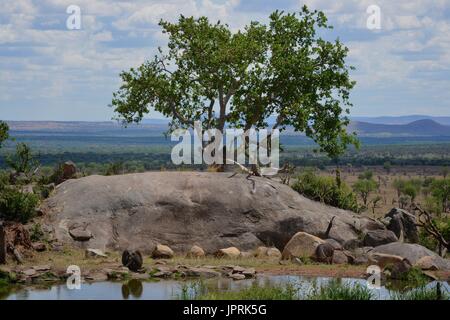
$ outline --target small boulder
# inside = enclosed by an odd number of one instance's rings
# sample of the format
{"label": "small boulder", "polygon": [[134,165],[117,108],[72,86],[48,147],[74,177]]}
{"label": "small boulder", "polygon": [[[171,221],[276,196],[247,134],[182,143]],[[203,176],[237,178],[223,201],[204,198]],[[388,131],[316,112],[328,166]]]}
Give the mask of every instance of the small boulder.
{"label": "small boulder", "polygon": [[273,248],[268,248],[267,253],[266,253],[268,257],[273,258],[275,258],[280,259],[282,256],[282,254],[279,249],[272,247]]}
{"label": "small boulder", "polygon": [[213,278],[221,276],[220,272],[218,272],[209,268],[201,267],[202,268],[196,267],[189,267],[181,271],[188,277],[192,277],[209,278]]}
{"label": "small boulder", "polygon": [[205,254],[204,250],[200,247],[196,245],[193,245],[188,253],[188,257],[196,258],[200,258],[205,256]]}
{"label": "small boulder", "polygon": [[425,256],[421,258],[414,264],[414,267],[417,267],[421,269],[422,270],[426,270],[435,271],[439,270],[439,269],[438,265],[434,262],[434,258],[431,256]]}
{"label": "small boulder", "polygon": [[243,258],[250,258],[254,256],[254,254],[252,252],[248,251],[241,251],[240,253],[240,257]]}
{"label": "small boulder", "polygon": [[230,248],[226,248],[218,250],[215,254],[215,256],[221,258],[223,257],[235,259],[240,257],[240,250],[235,247],[228,247]]}
{"label": "small boulder", "polygon": [[295,257],[314,257],[317,247],[321,244],[325,243],[325,241],[317,237],[307,233],[303,232],[298,232],[288,242],[283,250],[282,255],[282,259],[285,260],[291,259]]}
{"label": "small boulder", "polygon": [[382,269],[383,269],[388,265],[393,265],[400,264],[404,259],[403,257],[396,255],[387,254],[379,253],[370,253],[368,256],[369,263],[372,264],[377,265]]}
{"label": "small boulder", "polygon": [[246,276],[242,274],[236,273],[231,274],[227,275],[230,276],[228,277],[234,280],[242,280],[246,279]]}
{"label": "small boulder", "polygon": [[75,164],[71,161],[68,161],[63,164],[62,169],[63,176],[61,177],[65,180],[71,179],[74,178],[77,172],[77,168]]}
{"label": "small boulder", "polygon": [[332,264],[346,264],[350,261],[349,260],[347,256],[343,251],[339,250],[335,250],[332,257]]}
{"label": "small boulder", "polygon": [[325,242],[328,243],[333,246],[334,250],[343,250],[343,248],[341,244],[337,241],[334,239],[325,239]]}
{"label": "small boulder", "polygon": [[256,276],[256,270],[254,268],[251,268],[243,270],[241,274],[245,276],[247,278],[252,278]]}
{"label": "small boulder", "polygon": [[267,256],[267,253],[269,249],[268,247],[261,246],[259,247],[255,250],[255,257],[262,258]]}
{"label": "small boulder", "polygon": [[364,237],[363,242],[364,246],[369,246],[374,247],[398,241],[398,239],[394,233],[395,232],[393,232],[389,230],[371,230],[366,233]]}
{"label": "small boulder", "polygon": [[46,251],[47,248],[45,244],[41,242],[35,242],[31,244],[33,245],[32,246],[35,251],[40,252]]}
{"label": "small boulder", "polygon": [[83,242],[89,241],[93,236],[91,232],[88,230],[81,227],[77,227],[72,229],[71,230],[70,228],[69,233],[73,240]]}
{"label": "small boulder", "polygon": [[88,258],[96,258],[101,257],[106,258],[107,256],[104,252],[98,249],[94,249],[88,248],[85,252],[85,257]]}
{"label": "small boulder", "polygon": [[169,247],[165,245],[159,244],[158,243],[152,253],[152,258],[155,259],[169,259],[173,258],[174,254],[173,250]]}
{"label": "small boulder", "polygon": [[142,268],[143,262],[142,254],[138,251],[129,250],[125,250],[122,255],[122,262],[123,266],[134,272],[138,271]]}
{"label": "small boulder", "polygon": [[407,243],[396,242],[380,246],[374,248],[370,253],[379,253],[390,254],[400,256],[407,259],[413,266],[422,258],[426,256],[431,256],[434,264],[442,271],[450,271],[450,260],[442,258],[434,252],[420,245]]}
{"label": "small boulder", "polygon": [[358,248],[363,247],[363,244],[361,240],[359,239],[351,239],[345,242],[344,241],[343,248],[346,250],[354,250]]}

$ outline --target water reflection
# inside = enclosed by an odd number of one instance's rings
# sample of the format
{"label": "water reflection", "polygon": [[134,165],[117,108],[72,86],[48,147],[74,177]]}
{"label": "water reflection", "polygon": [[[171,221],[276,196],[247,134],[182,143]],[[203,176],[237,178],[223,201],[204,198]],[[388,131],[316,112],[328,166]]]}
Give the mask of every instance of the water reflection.
{"label": "water reflection", "polygon": [[123,284],[121,290],[123,299],[128,300],[131,293],[131,296],[137,299],[141,298],[143,293],[143,285],[141,281],[136,279],[133,279]]}
{"label": "water reflection", "polygon": [[[63,284],[46,288],[38,287],[31,287],[24,288],[18,287],[0,288],[0,299],[19,300],[73,300],[84,299],[93,300],[97,299],[106,300],[132,300],[136,299],[155,300],[165,300],[176,299],[181,296],[183,285],[195,283],[197,280],[187,281],[166,280],[160,281],[142,281],[134,279],[126,282],[113,282],[83,283],[80,290],[70,290]],[[253,285],[264,286],[270,286],[281,285],[289,283],[298,288],[300,295],[309,291],[314,286],[319,286],[328,282],[332,278],[322,277],[315,277],[293,276],[260,276],[255,279],[250,279],[239,281],[234,281],[227,278],[221,278],[205,280],[204,285],[209,292],[214,292],[234,290],[240,290]],[[386,285],[379,289],[372,290],[376,299],[382,300],[391,298],[393,292],[400,292],[405,290],[404,283],[402,288],[398,283],[394,286],[392,283]],[[437,292],[450,292],[450,284],[447,282],[435,282],[427,284],[428,287],[436,288]],[[339,280],[343,283],[352,285],[358,283],[364,286],[367,282],[362,279],[343,278]],[[409,286],[408,290],[413,289]]]}

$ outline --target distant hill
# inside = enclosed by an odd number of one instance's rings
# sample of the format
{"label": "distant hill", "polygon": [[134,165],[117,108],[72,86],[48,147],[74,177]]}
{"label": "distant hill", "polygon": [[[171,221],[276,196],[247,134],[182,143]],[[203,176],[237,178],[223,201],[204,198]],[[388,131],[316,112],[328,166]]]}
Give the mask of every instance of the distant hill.
{"label": "distant hill", "polygon": [[369,117],[360,117],[356,116],[354,117],[350,117],[352,121],[364,122],[378,124],[408,124],[416,121],[428,119],[426,120],[432,120],[442,125],[450,125],[450,117],[444,116],[438,116],[416,115],[407,115],[405,116],[391,116]]}
{"label": "distant hill", "polygon": [[[11,131],[15,135],[74,135],[113,136],[162,136],[168,129],[169,120],[163,119],[144,119],[141,124],[131,124],[126,128],[114,121],[94,122],[75,122],[53,121],[7,121],[10,127]],[[383,124],[352,120],[349,127],[349,131],[356,131],[360,136],[373,137],[426,137],[441,136],[450,137],[450,126],[440,124],[436,121],[429,119],[422,119],[405,124]],[[303,135],[300,133],[295,133],[289,126],[283,135]]]}
{"label": "distant hill", "polygon": [[371,123],[356,121],[352,121],[349,127],[349,131],[356,131],[359,135],[366,136],[450,136],[450,126],[446,126],[429,119],[422,119],[424,120],[419,120],[406,124],[393,124],[395,125]]}

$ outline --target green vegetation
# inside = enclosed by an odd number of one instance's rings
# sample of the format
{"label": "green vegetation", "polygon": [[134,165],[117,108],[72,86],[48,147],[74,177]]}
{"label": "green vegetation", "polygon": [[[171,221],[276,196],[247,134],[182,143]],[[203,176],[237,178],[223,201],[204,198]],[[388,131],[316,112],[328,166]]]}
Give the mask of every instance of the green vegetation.
{"label": "green vegetation", "polygon": [[[332,42],[322,39],[319,32],[330,28],[323,12],[309,11],[305,5],[300,12],[291,14],[276,11],[270,15],[268,26],[258,22],[253,22],[234,34],[227,25],[221,22],[211,23],[207,17],[194,18],[181,16],[177,23],[161,21],[162,32],[168,35],[167,50],[159,49],[159,54],[152,60],[146,62],[140,66],[121,73],[122,85],[113,95],[112,104],[119,119],[127,123],[139,122],[153,109],[172,119],[168,130],[192,128],[195,121],[201,121],[204,129],[215,128],[221,131],[226,127],[247,129],[267,127],[267,119],[274,114],[278,115],[275,127],[284,130],[288,125],[312,138],[326,154],[334,156],[341,154],[348,144],[357,144],[355,136],[347,134],[345,128],[349,122],[347,115],[352,105],[349,100],[349,93],[356,83],[350,79],[349,72],[353,68],[346,65],[348,50],[339,40]],[[216,102],[219,106],[219,112],[213,110]]]}
{"label": "green vegetation", "polygon": [[5,220],[16,221],[20,222],[25,223],[35,216],[35,209],[39,203],[39,199],[36,195],[29,193],[25,193],[13,187],[5,187],[0,194],[0,217]]}
{"label": "green vegetation", "polygon": [[353,185],[353,190],[360,196],[363,201],[364,207],[367,208],[368,204],[369,195],[373,192],[378,188],[378,186],[377,182],[373,180],[373,174],[371,171],[367,171],[358,177],[358,181]]}
{"label": "green vegetation", "polygon": [[0,149],[1,147],[3,142],[9,138],[9,129],[8,125],[4,121],[0,121]]}
{"label": "green vegetation", "polygon": [[356,212],[360,210],[359,209],[355,195],[353,194],[348,186],[341,182],[339,187],[335,179],[331,177],[327,177],[316,175],[313,171],[309,170],[299,176],[293,185],[292,188],[298,192],[313,200],[322,202],[332,206]]}
{"label": "green vegetation", "polygon": [[391,298],[394,300],[446,300],[450,300],[450,295],[445,291],[443,291],[437,287],[435,288],[431,288],[424,286],[405,292],[391,292]]}
{"label": "green vegetation", "polygon": [[282,285],[264,285],[260,286],[256,284],[238,291],[209,291],[204,282],[201,281],[187,284],[183,284],[181,288],[181,293],[178,298],[181,300],[293,300],[298,299],[298,289],[296,289],[294,285],[290,284]]}
{"label": "green vegetation", "polygon": [[354,284],[348,284],[342,283],[342,281],[337,279],[333,279],[328,282],[319,286],[315,285],[312,290],[309,294],[307,298],[310,300],[370,300],[374,298],[374,294],[366,287],[358,283]]}

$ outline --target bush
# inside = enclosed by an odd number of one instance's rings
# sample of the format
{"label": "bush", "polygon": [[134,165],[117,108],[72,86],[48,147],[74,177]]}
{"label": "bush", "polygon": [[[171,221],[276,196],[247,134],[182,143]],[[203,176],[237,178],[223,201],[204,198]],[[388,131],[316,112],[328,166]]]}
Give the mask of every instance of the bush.
{"label": "bush", "polygon": [[346,284],[337,279],[332,279],[327,283],[320,286],[321,287],[314,286],[308,297],[309,300],[370,300],[374,298],[374,294],[367,288],[358,283],[354,284]]}
{"label": "bush", "polygon": [[437,287],[430,288],[424,286],[420,287],[420,288],[405,292],[404,293],[398,292],[391,294],[392,300],[450,300],[450,297],[447,292],[443,291]]}
{"label": "bush", "polygon": [[8,221],[15,221],[23,223],[27,222],[34,217],[35,213],[35,209],[38,205],[39,199],[36,195],[33,194],[23,193],[15,188],[7,187],[1,191],[0,196],[0,217]]}
{"label": "bush", "polygon": [[316,176],[313,171],[307,171],[299,176],[292,187],[296,191],[313,200],[322,202],[329,205],[343,209],[359,212],[359,209],[356,197],[352,192],[348,186],[343,183],[342,182],[340,188],[332,177]]}

